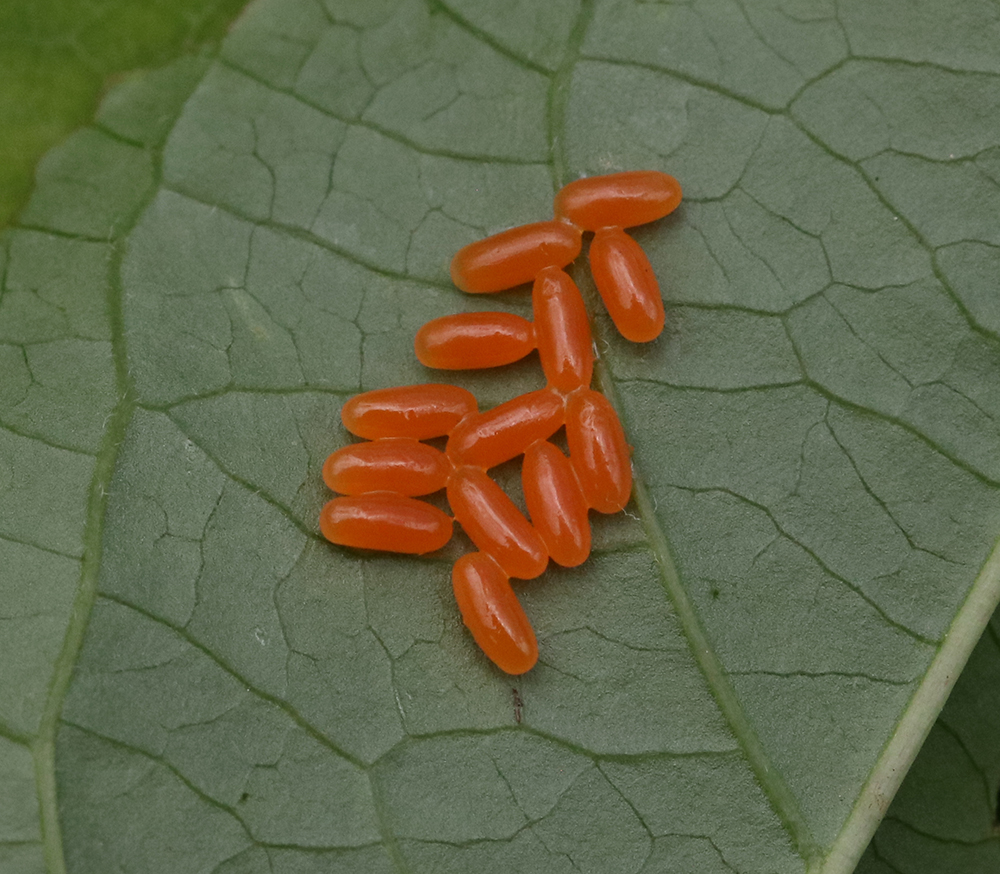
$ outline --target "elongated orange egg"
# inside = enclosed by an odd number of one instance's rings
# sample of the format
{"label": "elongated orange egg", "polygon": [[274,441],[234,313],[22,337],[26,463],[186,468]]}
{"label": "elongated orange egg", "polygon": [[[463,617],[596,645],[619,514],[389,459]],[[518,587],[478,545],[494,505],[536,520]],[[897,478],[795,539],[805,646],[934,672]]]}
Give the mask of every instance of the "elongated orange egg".
{"label": "elongated orange egg", "polygon": [[411,554],[423,554],[442,548],[452,536],[453,521],[447,514],[430,504],[392,492],[370,492],[363,495],[335,498],[323,507],[320,517],[321,532],[327,540],[343,546]]}
{"label": "elongated orange egg", "polygon": [[455,517],[476,546],[493,557],[508,576],[523,579],[531,579],[540,575],[547,565],[548,554],[539,535],[512,501],[485,472],[477,468],[462,467],[450,477],[447,487],[447,497]]}
{"label": "elongated orange egg", "polygon": [[476,411],[477,403],[471,392],[456,386],[441,384],[423,384],[377,389],[354,396],[342,408],[341,415],[344,426],[353,434],[368,439],[395,437],[406,437],[421,440],[448,435],[462,418]]}
{"label": "elongated orange egg", "polygon": [[658,337],[664,327],[665,313],[658,282],[649,261],[641,247],[620,228],[602,228],[595,233],[589,252],[590,265],[595,284],[616,327],[625,338],[634,342],[648,342]]}
{"label": "elongated orange egg", "polygon": [[489,368],[509,364],[521,359],[535,348],[534,330],[531,322],[517,315],[499,312],[462,313],[435,319],[423,325],[417,333],[414,346],[418,360],[427,367],[452,370]]}
{"label": "elongated orange egg", "polygon": [[491,556],[478,552],[465,555],[456,561],[452,572],[453,590],[464,623],[481,649],[501,670],[513,675],[523,674],[536,664],[538,656],[537,642],[533,629],[510,584],[508,576]]}
{"label": "elongated orange egg", "polygon": [[555,213],[557,218],[562,218],[585,230],[595,231],[604,227],[630,227],[655,221],[669,214],[680,204],[682,196],[681,186],[673,176],[657,171],[628,171],[576,180],[563,187],[555,197]]}
{"label": "elongated orange egg", "polygon": [[536,278],[533,287],[533,306],[536,340],[542,367],[549,385],[564,393],[589,385],[592,377],[594,357],[592,335],[585,305],[578,287],[564,271],[554,266],[542,270]]}
{"label": "elongated orange egg", "polygon": [[532,281],[540,270],[548,266],[564,267],[576,258],[581,249],[581,230],[563,221],[544,221],[513,228],[468,245],[458,251],[451,262],[451,276],[454,284],[464,291],[474,293],[485,293],[505,290]]}
{"label": "elongated orange egg", "polygon": [[341,494],[354,495],[375,491],[394,491],[407,496],[425,495],[443,489],[452,467],[446,456],[435,448],[410,438],[387,438],[368,442],[348,445],[331,454],[325,462],[322,473],[324,481],[330,489]]}
{"label": "elongated orange egg", "polygon": [[530,446],[525,453],[522,469],[522,481],[525,500],[533,525],[538,532],[551,558],[564,567],[574,567],[583,563],[589,555],[591,544],[591,534],[588,516],[588,505],[571,464],[564,454],[554,445],[546,441],[538,441]]}
{"label": "elongated orange egg", "polygon": [[565,413],[565,400],[556,390],[546,388],[518,396],[488,411],[467,417],[460,422],[452,432],[445,450],[454,463],[484,468],[489,468],[522,454],[531,443],[550,436],[563,425]]}
{"label": "elongated orange egg", "polygon": [[566,435],[572,465],[589,506],[603,513],[616,513],[625,507],[629,499],[632,483],[630,452],[621,423],[613,407],[603,394],[588,389],[571,394],[567,404]]}

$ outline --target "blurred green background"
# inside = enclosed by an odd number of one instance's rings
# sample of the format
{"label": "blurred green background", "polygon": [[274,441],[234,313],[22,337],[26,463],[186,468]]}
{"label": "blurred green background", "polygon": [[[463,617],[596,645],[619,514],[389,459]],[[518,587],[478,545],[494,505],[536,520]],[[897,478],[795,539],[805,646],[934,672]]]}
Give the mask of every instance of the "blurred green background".
{"label": "blurred green background", "polygon": [[105,90],[134,70],[158,67],[173,58],[220,40],[247,0],[0,0],[0,229],[10,224],[30,194],[36,164],[45,152],[91,118]]}

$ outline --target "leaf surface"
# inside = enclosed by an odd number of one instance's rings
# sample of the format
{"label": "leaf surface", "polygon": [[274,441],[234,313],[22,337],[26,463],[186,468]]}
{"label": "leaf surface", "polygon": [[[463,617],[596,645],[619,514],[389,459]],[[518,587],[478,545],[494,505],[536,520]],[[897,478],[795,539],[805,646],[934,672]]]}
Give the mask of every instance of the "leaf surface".
{"label": "leaf surface", "polygon": [[[984,122],[1000,98],[985,34],[996,25],[972,2],[955,18],[926,3],[901,29],[891,0],[794,12],[769,5],[508,2],[502,14],[479,3],[257,1],[245,13],[215,58],[187,58],[111,93],[94,124],[47,157],[20,227],[3,236],[0,350],[5,366],[0,413],[0,533],[7,604],[0,720],[0,766],[18,788],[39,784],[37,811],[26,796],[0,811],[0,857],[14,869],[89,872],[550,871],[850,872],[1000,596],[995,540],[1000,529],[1000,307],[996,300],[997,132]],[[442,379],[415,362],[411,338],[426,320],[455,311],[498,308],[530,315],[524,291],[472,299],[450,286],[447,263],[459,246],[506,227],[550,217],[553,191],[579,175],[650,167],[680,178],[686,201],[674,216],[635,231],[664,287],[669,329],[642,348],[618,338],[599,306],[582,259],[573,270],[590,302],[601,361],[597,382],[619,408],[635,452],[636,492],[626,514],[594,519],[595,554],[580,569],[553,569],[518,590],[540,639],[540,666],[514,683],[476,651],[452,604],[449,564],[469,546],[462,536],[428,559],[357,553],[327,545],[317,533],[323,459],[346,441],[339,406],[358,390]],[[500,371],[455,376],[487,406],[542,384],[535,359]],[[517,464],[499,471],[516,491]]]}

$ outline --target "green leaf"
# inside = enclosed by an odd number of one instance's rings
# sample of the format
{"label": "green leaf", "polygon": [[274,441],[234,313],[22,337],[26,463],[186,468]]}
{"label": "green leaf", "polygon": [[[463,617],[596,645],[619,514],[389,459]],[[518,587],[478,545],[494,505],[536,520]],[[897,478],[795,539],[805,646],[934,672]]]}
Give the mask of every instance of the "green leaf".
{"label": "green leaf", "polygon": [[[977,4],[900,6],[891,0],[796,7],[700,3],[257,0],[213,56],[188,57],[111,91],[94,122],[44,159],[33,197],[0,252],[0,558],[5,599],[0,727],[0,862],[15,872],[348,871],[851,872],[1000,597],[1000,307],[995,294],[998,188],[996,25]],[[450,311],[499,308],[529,314],[524,291],[474,299],[452,288],[447,263],[459,246],[505,227],[549,217],[553,190],[580,175],[650,167],[681,179],[686,201],[674,216],[634,231],[660,277],[668,307],[668,332],[642,348],[620,339],[602,312],[583,260],[573,269],[590,302],[601,361],[597,383],[620,409],[634,452],[637,485],[627,513],[594,519],[595,553],[580,569],[554,569],[518,589],[540,639],[540,665],[516,681],[498,672],[472,644],[450,596],[450,563],[469,546],[460,533],[443,552],[424,559],[360,553],[327,545],[317,532],[323,458],[346,441],[338,410],[358,390],[437,380],[409,351],[418,326]],[[501,371],[456,375],[486,406],[541,384],[535,359]],[[518,466],[498,471],[516,493]]]}

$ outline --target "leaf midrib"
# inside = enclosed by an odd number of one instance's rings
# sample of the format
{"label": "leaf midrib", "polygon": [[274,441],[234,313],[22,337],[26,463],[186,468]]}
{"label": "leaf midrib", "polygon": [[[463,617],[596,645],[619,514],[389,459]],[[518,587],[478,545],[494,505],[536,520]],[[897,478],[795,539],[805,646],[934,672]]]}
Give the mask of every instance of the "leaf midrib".
{"label": "leaf midrib", "polygon": [[[660,582],[675,611],[695,662],[702,673],[724,720],[733,734],[772,808],[786,830],[797,852],[811,869],[821,861],[821,852],[797,800],[786,780],[772,763],[748,718],[709,639],[692,603],[681,583],[667,538],[657,517],[641,471],[637,467],[632,495],[652,553],[659,570]],[[581,56],[581,51],[593,13],[593,0],[582,0],[579,16],[572,30],[562,62],[550,81],[549,104],[549,139],[554,191],[569,183],[565,123],[573,71]],[[618,411],[623,407],[609,370],[599,359],[595,364],[595,380],[600,390]],[[608,348],[608,339],[601,327],[592,320],[592,330],[598,347]]]}

